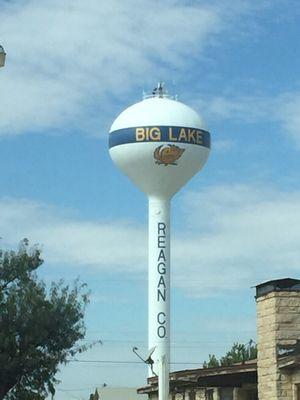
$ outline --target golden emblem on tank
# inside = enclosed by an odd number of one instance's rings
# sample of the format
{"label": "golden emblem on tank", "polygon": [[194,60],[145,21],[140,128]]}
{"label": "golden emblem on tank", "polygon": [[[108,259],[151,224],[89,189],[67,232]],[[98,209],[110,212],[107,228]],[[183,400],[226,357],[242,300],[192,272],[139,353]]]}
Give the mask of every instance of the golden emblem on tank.
{"label": "golden emblem on tank", "polygon": [[175,145],[167,144],[169,145],[162,145],[156,148],[154,152],[154,157],[156,161],[157,164],[166,166],[169,165],[177,165],[176,161],[180,158],[185,150]]}

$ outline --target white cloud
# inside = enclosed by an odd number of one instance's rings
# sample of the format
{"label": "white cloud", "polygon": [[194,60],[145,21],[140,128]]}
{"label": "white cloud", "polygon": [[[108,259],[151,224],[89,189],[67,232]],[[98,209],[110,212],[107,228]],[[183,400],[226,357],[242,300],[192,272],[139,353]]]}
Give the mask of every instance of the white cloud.
{"label": "white cloud", "polygon": [[183,202],[184,209],[187,210],[187,217],[190,222],[185,235],[177,239],[174,245],[174,262],[179,265],[176,283],[184,288],[189,286],[194,295],[198,295],[210,293],[214,295],[221,291],[242,289],[269,279],[286,277],[287,275],[296,276],[299,272],[300,250],[298,244],[300,236],[300,192],[283,193],[273,188],[242,185],[230,185],[221,187],[213,187],[201,193],[194,193],[188,194]]}
{"label": "white cloud", "polygon": [[222,119],[231,119],[242,120],[248,122],[256,122],[257,120],[264,119],[270,112],[274,106],[271,102],[270,98],[259,96],[246,96],[242,95],[228,96],[219,96],[215,96],[200,102],[202,109],[205,109],[206,113],[212,117]]}
{"label": "white cloud", "polygon": [[300,149],[300,92],[296,92],[294,93],[288,93],[282,94],[279,98],[277,102],[277,106],[274,110],[274,120],[278,119],[282,124],[283,128],[291,137],[295,142]]}
{"label": "white cloud", "polygon": [[7,51],[7,65],[1,72],[1,88],[0,129],[1,134],[18,134],[26,132],[38,132],[48,129],[54,132],[65,130],[94,131],[100,132],[114,111],[110,108],[116,98],[123,99],[130,91],[132,87],[140,87],[145,83],[153,85],[153,77],[157,78],[167,76],[172,79],[193,60],[200,58],[204,47],[212,44],[219,33],[236,26],[238,17],[256,10],[258,4],[262,7],[265,2],[226,1],[213,3],[205,2],[191,4],[170,0],[164,2],[143,0],[137,2],[130,0],[112,0],[108,2],[93,0],[87,2],[50,0],[30,0],[17,3],[9,2],[1,6],[1,40]]}
{"label": "white cloud", "polygon": [[257,95],[246,95],[214,96],[199,101],[198,107],[203,110],[204,114],[213,119],[237,121],[242,121],[249,124],[263,121],[268,122],[274,122],[279,123],[281,132],[291,138],[300,149],[300,91],[289,92],[279,93],[274,96],[270,96],[261,94]]}
{"label": "white cloud", "polygon": [[60,210],[53,207],[24,200],[11,200],[5,199],[0,202],[0,230],[2,234],[4,246],[14,245],[24,237],[29,238],[31,243],[40,243],[43,247],[43,254],[48,263],[68,264],[72,266],[83,265],[105,271],[111,271],[112,266],[117,270],[137,272],[145,268],[146,258],[146,233],[144,229],[132,223],[123,221],[101,222],[84,221],[77,219],[68,212],[64,213]]}
{"label": "white cloud", "polygon": [[[296,278],[299,270],[300,250],[299,246],[300,232],[300,192],[283,193],[274,188],[242,185],[229,185],[221,187],[212,187],[200,193],[189,193],[181,200],[182,208],[178,213],[185,213],[185,226],[182,233],[174,232],[172,244],[172,270],[174,286],[180,288],[190,295],[195,297],[213,295],[232,290],[244,290],[265,280],[290,276]],[[103,272],[109,271],[126,272],[129,277],[139,273],[145,274],[147,258],[146,228],[133,223],[119,221],[105,222],[94,222],[81,220],[61,210],[27,201],[6,200],[0,202],[0,229],[5,245],[11,245],[21,238],[27,237],[33,242],[43,243],[45,260],[49,263],[76,265],[94,268]]]}
{"label": "white cloud", "polygon": [[94,0],[88,2],[48,0],[42,2],[31,0],[18,5],[9,3],[2,9],[1,22],[1,30],[7,52],[7,64],[1,75],[1,98],[5,100],[1,106],[0,122],[1,134],[22,133],[22,131],[37,131],[49,128],[55,131],[71,123],[71,129],[83,129],[87,127],[83,119],[96,119],[99,124],[108,110],[111,100],[128,92],[133,83],[137,86],[144,82],[146,77],[156,71],[156,76],[160,76],[166,68],[161,65],[172,65],[174,69],[179,68],[185,61],[190,53],[200,52],[208,35],[217,32],[222,24],[217,10],[209,7],[189,6],[171,0],[164,2],[152,2],[141,0],[138,4],[130,0],[122,1],[99,2]]}
{"label": "white cloud", "polygon": [[234,146],[235,148],[235,142],[231,140],[225,139],[222,139],[218,140],[214,140],[213,145],[213,150],[217,152],[222,153],[230,151]]}

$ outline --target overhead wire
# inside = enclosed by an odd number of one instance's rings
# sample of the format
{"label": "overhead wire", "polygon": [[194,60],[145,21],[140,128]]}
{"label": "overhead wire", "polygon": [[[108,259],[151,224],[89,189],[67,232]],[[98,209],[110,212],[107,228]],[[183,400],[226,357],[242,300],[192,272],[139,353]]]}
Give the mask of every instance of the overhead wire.
{"label": "overhead wire", "polygon": [[[85,360],[71,359],[73,360],[68,360],[68,362],[87,363],[97,363],[116,364],[138,364],[142,365],[145,364],[141,361],[135,361],[115,360]],[[170,365],[198,365],[199,367],[203,364],[199,362],[170,362]]]}
{"label": "overhead wire", "polygon": [[[232,339],[224,340],[192,340],[186,339],[184,340],[176,340],[171,342],[171,346],[180,347],[185,347],[190,344],[221,344],[233,343]],[[146,340],[140,340],[108,339],[101,339],[102,344],[113,344],[117,343],[124,344],[129,344],[136,343],[143,344],[147,347],[147,343]],[[84,339],[81,341],[86,342],[91,342],[97,339]]]}

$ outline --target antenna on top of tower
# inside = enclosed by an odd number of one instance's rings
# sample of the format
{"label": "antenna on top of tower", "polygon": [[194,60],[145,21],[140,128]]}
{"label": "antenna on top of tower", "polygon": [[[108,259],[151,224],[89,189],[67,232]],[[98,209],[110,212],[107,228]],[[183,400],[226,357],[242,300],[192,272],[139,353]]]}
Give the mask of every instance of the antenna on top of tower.
{"label": "antenna on top of tower", "polygon": [[160,81],[157,86],[157,87],[153,89],[152,95],[155,97],[161,97],[159,98],[166,97],[164,96],[168,93],[167,92],[164,86],[164,82]]}
{"label": "antenna on top of tower", "polygon": [[168,93],[167,89],[165,88],[165,84],[163,81],[159,81],[157,85],[152,91],[151,93],[143,91],[143,99],[151,98],[155,97],[162,98],[168,98],[176,100],[178,96],[170,96]]}

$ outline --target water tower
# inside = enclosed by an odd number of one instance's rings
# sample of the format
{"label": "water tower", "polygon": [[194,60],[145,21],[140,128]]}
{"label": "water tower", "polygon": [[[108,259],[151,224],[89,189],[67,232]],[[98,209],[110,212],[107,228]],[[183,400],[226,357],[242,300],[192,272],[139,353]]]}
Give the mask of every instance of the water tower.
{"label": "water tower", "polygon": [[161,82],[150,96],[145,96],[144,100],[137,103],[127,108],[116,118],[111,127],[109,137],[109,150],[111,158],[120,169],[128,176],[131,181],[145,193],[148,198],[149,204],[148,271],[148,346],[155,349],[152,355],[154,373],[158,374],[159,400],[167,400],[169,393],[170,335],[170,201],[173,195],[204,166],[210,151],[210,135],[198,113],[184,104],[168,97]]}

